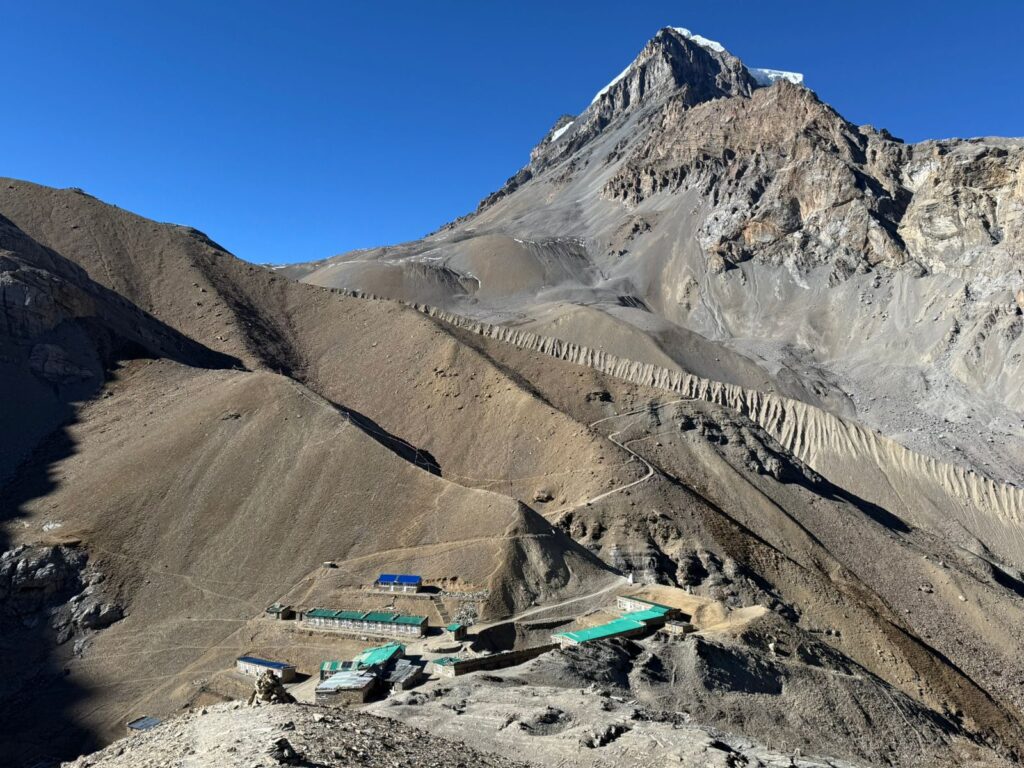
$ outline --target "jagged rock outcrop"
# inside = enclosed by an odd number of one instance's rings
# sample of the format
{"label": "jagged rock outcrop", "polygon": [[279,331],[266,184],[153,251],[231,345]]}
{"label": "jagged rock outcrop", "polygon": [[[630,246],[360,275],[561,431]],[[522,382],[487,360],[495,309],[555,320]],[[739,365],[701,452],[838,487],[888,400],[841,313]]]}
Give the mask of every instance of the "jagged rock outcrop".
{"label": "jagged rock outcrop", "polygon": [[124,617],[123,609],[105,594],[103,574],[87,566],[88,554],[78,547],[37,545],[31,546],[23,545],[0,554],[0,618],[8,622],[7,633],[18,623],[30,628],[46,621],[55,632],[56,643],[61,644],[92,631],[103,629]]}
{"label": "jagged rock outcrop", "polygon": [[[1016,298],[1024,280],[1024,140],[991,138],[904,143],[885,130],[851,124],[803,85],[801,76],[748,68],[720,45],[683,30],[660,30],[631,64],[576,117],[563,116],[532,151],[529,163],[472,214],[417,242],[284,270],[305,281],[439,306],[462,315],[514,325],[608,353],[693,372],[730,384],[777,393],[856,420],[926,455],[1016,484],[1024,474],[1024,387],[1024,301]],[[438,296],[435,279],[411,278],[427,264],[431,274],[450,269],[464,276],[461,290]],[[568,242],[578,246],[570,264],[560,254]],[[409,274],[397,289],[396,270]]]}

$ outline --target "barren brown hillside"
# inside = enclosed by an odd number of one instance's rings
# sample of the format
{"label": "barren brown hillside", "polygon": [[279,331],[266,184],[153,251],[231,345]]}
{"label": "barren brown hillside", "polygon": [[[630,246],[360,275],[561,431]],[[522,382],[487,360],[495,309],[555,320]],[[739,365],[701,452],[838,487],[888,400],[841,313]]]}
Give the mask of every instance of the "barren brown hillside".
{"label": "barren brown hillside", "polygon": [[[60,381],[43,384],[27,363],[37,332],[4,337],[24,354],[10,359],[13,392],[55,391],[66,413],[32,440],[2,491],[5,529],[5,651],[34,659],[4,684],[6,739],[24,762],[77,752],[119,736],[130,715],[161,714],[234,695],[227,672],[235,655],[254,650],[295,657],[309,674],[320,656],[350,653],[352,644],[297,637],[268,626],[261,613],[272,600],[351,594],[383,570],[414,571],[439,588],[477,594],[482,623],[511,621],[516,638],[531,632],[529,621],[573,621],[575,611],[594,608],[631,573],[640,580],[681,586],[729,611],[769,617],[755,632],[702,636],[700,651],[752,670],[753,681],[650,645],[622,652],[656,656],[628,686],[640,685],[664,663],[695,664],[685,684],[700,687],[699,724],[790,750],[811,748],[851,761],[914,766],[941,756],[951,765],[1008,764],[1018,757],[1022,739],[1020,574],[985,537],[998,527],[977,524],[960,540],[891,500],[920,492],[870,450],[842,452],[842,440],[822,467],[735,397],[716,401],[618,374],[584,353],[561,360],[549,342],[525,343],[392,301],[364,299],[288,280],[239,261],[193,230],[148,221],[76,192],[10,181],[0,184],[0,213],[37,249],[19,257],[43,270],[41,252],[80,265],[63,279],[78,289],[114,293],[125,310],[183,345],[105,347],[93,388],[79,393]],[[537,679],[506,694],[510,703],[567,678],[586,686],[608,674],[598,653],[568,678],[557,661],[534,664]],[[53,625],[60,607],[96,599],[108,621]],[[644,705],[667,716],[687,693],[644,682]],[[43,583],[48,557],[66,564],[63,585],[33,593],[22,572]],[[818,683],[830,691],[830,718],[803,718]],[[869,499],[867,484],[880,473],[895,484],[892,495]],[[898,740],[899,728],[871,729],[881,721],[913,724],[919,739]],[[324,561],[336,563],[333,592],[319,591]],[[556,756],[543,739],[536,742],[540,762]],[[457,708],[442,706],[433,717],[458,718]],[[767,668],[786,685],[758,682]],[[768,646],[788,648],[782,662]]]}

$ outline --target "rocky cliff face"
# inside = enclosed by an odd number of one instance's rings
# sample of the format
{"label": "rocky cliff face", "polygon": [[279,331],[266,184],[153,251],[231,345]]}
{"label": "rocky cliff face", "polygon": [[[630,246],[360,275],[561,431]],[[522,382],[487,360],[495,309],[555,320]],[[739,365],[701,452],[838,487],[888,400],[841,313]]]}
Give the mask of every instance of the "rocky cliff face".
{"label": "rocky cliff face", "polygon": [[[707,375],[734,384],[777,392],[855,419],[921,452],[1017,484],[1024,473],[1024,388],[1019,386],[1024,364],[1024,141],[1007,139],[950,140],[907,145],[884,130],[850,124],[791,74],[748,68],[720,45],[679,29],[665,28],[579,116],[563,116],[530,154],[530,162],[472,214],[415,243],[359,254],[357,265],[345,255],[290,271],[305,281],[436,304],[460,314],[511,324],[615,354]],[[438,295],[436,283],[412,275],[440,269],[460,290]],[[557,256],[571,243],[579,255],[569,266]],[[407,276],[396,292],[396,271]],[[544,276],[524,283],[524,273]]]}

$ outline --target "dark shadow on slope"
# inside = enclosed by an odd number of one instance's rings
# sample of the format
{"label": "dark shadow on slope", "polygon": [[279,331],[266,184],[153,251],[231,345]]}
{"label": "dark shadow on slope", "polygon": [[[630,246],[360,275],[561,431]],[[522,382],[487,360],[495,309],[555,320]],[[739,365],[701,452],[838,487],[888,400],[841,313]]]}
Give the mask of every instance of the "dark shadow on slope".
{"label": "dark shadow on slope", "polygon": [[853,506],[872,520],[893,532],[907,534],[913,529],[899,517],[886,509],[872,502],[866,500],[822,478],[820,482],[799,483],[814,493],[828,500],[845,502]]}
{"label": "dark shadow on slope", "polygon": [[[58,474],[60,464],[78,450],[69,430],[78,420],[81,405],[97,397],[119,361],[163,358],[197,368],[237,368],[240,361],[212,350],[161,323],[118,294],[92,281],[83,269],[28,237],[8,220],[0,216],[0,274],[4,279],[0,298],[0,486],[0,552],[7,554],[0,563],[0,658],[8,662],[0,682],[0,764],[7,766],[51,765],[97,748],[97,735],[79,720],[79,713],[91,692],[74,677],[74,633],[51,612],[82,591],[83,570],[88,563],[88,542],[44,530],[38,517],[28,524],[29,508],[66,482]],[[27,544],[28,550],[17,550],[14,544]]]}
{"label": "dark shadow on slope", "polygon": [[999,566],[994,564],[990,564],[990,568],[992,579],[999,585],[1013,592],[1019,597],[1024,598],[1024,582],[1008,573]]}
{"label": "dark shadow on slope", "polygon": [[429,473],[438,476],[442,476],[441,468],[435,457],[429,452],[413,445],[407,441],[389,432],[367,416],[350,408],[334,403],[335,407],[355,426],[378,443],[404,460]]}
{"label": "dark shadow on slope", "polygon": [[[15,767],[53,764],[92,750],[98,746],[95,735],[76,720],[74,710],[89,693],[69,675],[65,663],[71,655],[70,643],[60,647],[44,606],[41,610],[24,615],[15,602],[16,595],[5,590],[0,596],[0,657],[9,661],[0,688],[0,752],[3,764]],[[75,420],[72,415],[67,423],[51,434],[20,466],[15,478],[0,490],[0,551],[7,553],[13,548],[9,531],[24,514],[24,505],[34,499],[45,496],[59,485],[53,469],[60,461],[74,454],[75,447],[67,428]],[[8,579],[0,575],[0,585],[8,586]],[[17,407],[18,403],[8,401],[6,405]],[[63,595],[53,595],[58,601]]]}

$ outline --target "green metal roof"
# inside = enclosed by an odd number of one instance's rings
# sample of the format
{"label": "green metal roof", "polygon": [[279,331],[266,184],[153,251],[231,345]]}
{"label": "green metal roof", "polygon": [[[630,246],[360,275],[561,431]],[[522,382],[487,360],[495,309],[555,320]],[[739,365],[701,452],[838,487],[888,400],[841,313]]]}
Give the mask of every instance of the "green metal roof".
{"label": "green metal roof", "polygon": [[627,599],[646,604],[652,607],[652,609],[659,609],[666,613],[675,610],[669,606],[664,605],[637,597],[627,596]]}
{"label": "green metal roof", "polygon": [[450,632],[454,632],[458,630],[464,626],[460,623],[454,622],[446,626],[446,630]]}
{"label": "green metal roof", "polygon": [[653,608],[645,610],[626,613],[621,616],[622,619],[637,621],[645,623],[651,621],[660,620],[664,620],[667,612]]}
{"label": "green metal roof", "polygon": [[398,616],[398,614],[375,611],[376,612],[369,612],[362,617],[365,621],[381,623],[392,623]]}
{"label": "green metal roof", "polygon": [[337,671],[341,669],[344,662],[336,660],[323,661],[320,667],[321,671],[329,672],[333,672]]}
{"label": "green metal roof", "polygon": [[616,619],[608,623],[581,630],[558,634],[579,643],[615,636],[628,632],[646,628],[642,622],[626,619]]}
{"label": "green metal roof", "polygon": [[316,608],[306,612],[305,616],[308,618],[310,617],[317,618],[335,618],[335,612],[326,609]]}
{"label": "green metal roof", "polygon": [[342,610],[335,612],[335,618],[343,620],[359,620],[363,618],[366,612],[347,610]]}
{"label": "green metal roof", "polygon": [[395,613],[379,611],[369,612],[346,610],[335,611],[319,608],[315,608],[306,612],[305,617],[310,618],[320,618],[340,620],[363,621],[378,623],[410,625],[419,626],[427,623],[427,618],[422,616],[407,616]]}
{"label": "green metal roof", "polygon": [[361,653],[355,657],[354,661],[357,666],[368,667],[378,664],[385,664],[396,656],[401,656],[405,650],[405,646],[395,643],[385,645],[366,649]]}
{"label": "green metal roof", "polygon": [[464,660],[458,657],[441,657],[443,658],[434,659],[432,663],[436,665],[449,666]]}

